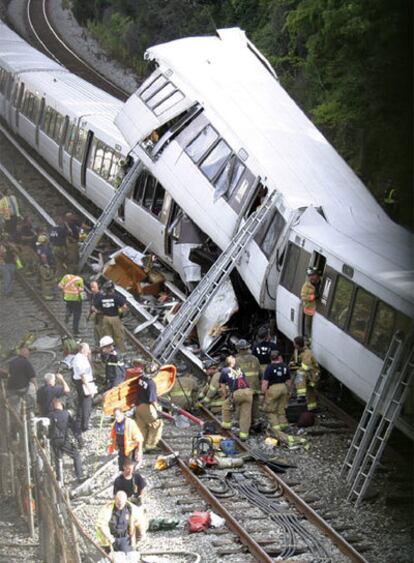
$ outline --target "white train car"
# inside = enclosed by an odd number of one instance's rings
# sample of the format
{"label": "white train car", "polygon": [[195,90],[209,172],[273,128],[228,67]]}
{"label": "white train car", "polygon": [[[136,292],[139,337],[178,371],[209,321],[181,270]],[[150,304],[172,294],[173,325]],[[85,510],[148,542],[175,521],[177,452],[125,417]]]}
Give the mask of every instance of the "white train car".
{"label": "white train car", "polygon": [[[216,254],[225,248],[242,223],[270,190],[277,192],[274,212],[249,246],[236,268],[259,306],[275,312],[278,328],[291,339],[302,332],[302,313],[299,295],[307,267],[317,265],[323,274],[322,296],[313,324],[312,346],[321,363],[365,402],[377,379],[388,343],[396,329],[409,330],[414,315],[413,236],[390,220],[355,174],[282,88],[269,64],[239,29],[217,31],[217,36],[183,39],[149,49],[146,56],[155,62],[156,70],[124,105],[60,68],[39,53],[35,71],[13,66],[12,51],[26,48],[28,58],[35,57],[35,51],[10,32],[2,40],[3,25],[0,29],[0,76],[8,76],[8,89],[0,82],[2,117],[71,182],[102,208],[115,189],[119,157],[129,154],[145,163],[134,190],[122,209],[117,220],[161,258],[175,268],[187,285],[201,278],[199,259],[203,252]],[[23,92],[40,93],[40,111],[33,123],[34,131],[18,129],[25,110],[24,94],[13,97],[13,86],[19,84]],[[45,128],[46,108],[50,106],[60,115],[61,128],[53,154],[41,132],[53,137]],[[412,433],[412,422],[403,429]]]}

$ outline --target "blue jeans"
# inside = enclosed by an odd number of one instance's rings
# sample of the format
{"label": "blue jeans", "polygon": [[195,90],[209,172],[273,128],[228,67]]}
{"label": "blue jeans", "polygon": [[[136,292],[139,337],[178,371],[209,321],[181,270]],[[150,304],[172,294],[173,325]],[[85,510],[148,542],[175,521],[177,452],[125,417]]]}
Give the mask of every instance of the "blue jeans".
{"label": "blue jeans", "polygon": [[16,264],[0,264],[0,270],[2,274],[3,282],[3,294],[6,296],[10,296],[12,293],[15,274],[16,268]]}

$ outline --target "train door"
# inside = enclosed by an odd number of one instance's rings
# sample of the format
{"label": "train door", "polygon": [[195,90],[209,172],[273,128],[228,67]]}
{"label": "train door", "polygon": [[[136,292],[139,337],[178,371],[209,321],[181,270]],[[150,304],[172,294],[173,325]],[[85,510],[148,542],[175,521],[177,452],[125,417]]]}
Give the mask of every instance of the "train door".
{"label": "train door", "polygon": [[58,158],[58,162],[60,170],[63,172],[64,164],[64,148],[66,140],[66,136],[69,124],[69,116],[66,115],[61,129],[60,140]]}
{"label": "train door", "polygon": [[169,201],[167,207],[168,218],[166,227],[165,232],[164,243],[165,255],[172,260],[173,256],[173,249],[174,241],[178,240],[179,236],[179,228],[180,223],[183,213],[181,209],[175,201],[169,196]]}

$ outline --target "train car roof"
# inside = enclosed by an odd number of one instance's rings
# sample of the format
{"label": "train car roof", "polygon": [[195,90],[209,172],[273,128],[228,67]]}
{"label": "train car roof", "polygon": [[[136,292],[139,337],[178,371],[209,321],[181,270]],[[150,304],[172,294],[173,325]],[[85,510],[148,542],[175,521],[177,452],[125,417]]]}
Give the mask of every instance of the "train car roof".
{"label": "train car roof", "polygon": [[27,73],[21,78],[25,82],[40,95],[46,95],[49,100],[53,98],[57,110],[61,109],[61,113],[65,114],[72,112],[71,117],[94,113],[95,114],[103,113],[113,119],[122,107],[123,103],[112,96],[73,74],[69,73],[57,73],[53,72],[34,72]]}
{"label": "train car roof", "polygon": [[30,71],[45,71],[52,70],[66,73],[70,72],[61,65],[52,60],[42,53],[32,47],[0,21],[0,58],[2,66],[5,70],[14,73],[20,73]]}
{"label": "train car roof", "polygon": [[287,93],[267,66],[267,62],[254,48],[239,28],[218,31],[216,36],[181,39],[150,48],[145,57],[158,61],[162,70],[172,70],[171,79],[185,93],[202,104],[208,117],[235,150],[243,147],[249,154],[247,165],[267,182],[270,188],[280,190],[289,208],[296,209],[312,206],[321,209],[326,220],[338,231],[356,240],[405,271],[413,269],[412,249],[414,237],[390,220],[361,181]]}

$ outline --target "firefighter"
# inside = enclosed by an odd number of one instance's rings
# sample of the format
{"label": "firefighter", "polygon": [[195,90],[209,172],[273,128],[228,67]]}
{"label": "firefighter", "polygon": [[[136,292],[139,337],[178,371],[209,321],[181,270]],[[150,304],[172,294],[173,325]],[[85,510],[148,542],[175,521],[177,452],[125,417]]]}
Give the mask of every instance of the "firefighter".
{"label": "firefighter", "polygon": [[115,349],[114,342],[111,336],[103,336],[100,340],[99,344],[101,357],[102,360],[105,365],[106,384],[108,389],[116,386],[123,382],[125,377],[125,363],[121,354]]}
{"label": "firefighter", "polygon": [[65,214],[64,221],[64,225],[67,231],[66,246],[66,258],[67,266],[70,270],[72,268],[74,269],[78,267],[79,261],[79,239],[80,227],[79,222],[74,214],[69,212]]}
{"label": "firefighter", "polygon": [[49,238],[47,234],[42,231],[38,236],[36,243],[36,252],[39,262],[40,260],[40,256],[43,254],[47,256],[48,263],[55,268],[56,263],[54,255],[51,247],[49,243]]}
{"label": "firefighter", "polygon": [[270,362],[270,356],[271,352],[277,350],[277,344],[271,340],[270,334],[268,328],[262,328],[258,334],[258,340],[252,349],[252,353],[259,361],[261,369],[262,375]]}
{"label": "firefighter", "polygon": [[65,322],[68,323],[71,315],[73,318],[73,331],[74,335],[79,335],[79,324],[82,312],[82,301],[86,295],[84,291],[84,282],[82,278],[74,274],[66,274],[59,282],[58,286],[63,292],[63,298],[66,305]]}
{"label": "firefighter", "polygon": [[143,446],[143,436],[135,421],[124,414],[119,407],[114,410],[115,420],[111,429],[111,441],[108,447],[108,451],[111,455],[116,449],[118,452],[118,463],[119,469],[121,472],[127,459],[137,462],[139,466],[142,462]]}
{"label": "firefighter", "polygon": [[157,392],[155,382],[151,379],[150,375],[156,373],[158,369],[156,365],[151,363],[145,367],[145,372],[138,380],[138,390],[136,400],[136,421],[143,437],[145,452],[150,452],[156,449],[161,438],[163,427],[163,423],[158,414]]}
{"label": "firefighter", "polygon": [[307,400],[307,408],[311,411],[317,409],[317,402],[315,390],[320,377],[320,370],[319,365],[312,352],[305,343],[305,339],[301,336],[299,336],[294,339],[294,358],[292,363],[295,370],[296,368],[295,382],[296,394],[298,399],[302,398]]}
{"label": "firefighter", "polygon": [[237,365],[234,356],[228,356],[225,361],[226,367],[221,370],[221,374],[219,382],[222,395],[224,400],[222,410],[222,427],[230,430],[232,426],[232,418],[236,408],[239,408],[239,436],[242,441],[247,440],[250,430],[252,413],[253,393],[245,376]]}
{"label": "firefighter", "polygon": [[114,500],[104,506],[100,511],[97,518],[96,531],[98,542],[107,553],[114,552],[119,552],[128,553],[134,551],[136,546],[137,533],[142,540],[145,536],[147,526],[143,508],[135,506],[134,504],[127,500],[127,494],[121,490],[116,493]]}
{"label": "firefighter", "polygon": [[206,376],[207,374],[207,382],[199,398],[200,402],[214,413],[218,413],[222,411],[224,400],[220,391],[220,386],[219,382],[221,373],[219,367],[219,361],[214,359],[206,361],[204,365]]}
{"label": "firefighter", "polygon": [[38,268],[40,284],[40,289],[43,297],[47,300],[54,300],[54,291],[56,284],[56,280],[54,268],[49,264],[48,258],[46,254],[41,254],[39,258],[40,262]]}
{"label": "firefighter", "polygon": [[101,297],[103,294],[100,289],[99,285],[97,281],[94,280],[90,282],[89,286],[90,294],[89,292],[90,305],[90,309],[88,315],[88,320],[93,319],[94,327],[94,338],[96,347],[98,348],[101,337],[105,335],[102,332],[103,316],[102,312],[97,310],[96,303]]}
{"label": "firefighter", "polygon": [[237,366],[241,369],[245,376],[253,393],[252,416],[252,423],[255,424],[258,420],[260,416],[259,410],[260,394],[260,389],[261,367],[258,358],[251,353],[250,349],[250,345],[245,339],[240,339],[237,345],[238,354],[235,357]]}
{"label": "firefighter", "polygon": [[56,275],[59,280],[64,274],[67,267],[67,244],[68,230],[62,217],[58,217],[56,221],[57,224],[50,229],[49,234],[49,238],[54,256],[56,261]]}
{"label": "firefighter", "polygon": [[306,269],[307,279],[301,289],[301,297],[303,309],[303,333],[305,337],[310,338],[312,330],[312,320],[316,310],[316,302],[319,297],[320,287],[320,276],[316,268],[312,267]]}
{"label": "firefighter", "polygon": [[194,406],[198,397],[198,385],[197,381],[187,370],[187,365],[183,363],[177,366],[177,377],[174,385],[169,393],[169,397],[172,403],[177,406],[184,409],[191,410]]}
{"label": "firefighter", "polygon": [[285,410],[287,405],[289,396],[291,389],[291,380],[289,367],[285,364],[279,351],[271,351],[271,362],[265,371],[261,387],[262,391],[265,395],[264,400],[264,409],[268,416],[272,431],[276,432],[282,430],[288,426]]}
{"label": "firefighter", "polygon": [[98,312],[102,313],[103,317],[102,326],[103,333],[112,337],[116,346],[121,352],[125,352],[124,335],[124,328],[119,315],[128,310],[126,299],[123,295],[115,293],[115,287],[113,282],[109,281],[103,287],[103,292],[98,293],[94,299],[92,310]]}
{"label": "firefighter", "polygon": [[26,275],[30,276],[36,273],[38,262],[36,251],[36,244],[37,236],[32,224],[32,220],[30,216],[25,216],[20,224],[19,223],[17,234],[16,236],[20,255],[23,264],[25,276]]}

